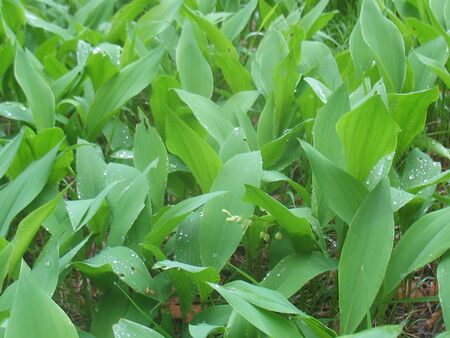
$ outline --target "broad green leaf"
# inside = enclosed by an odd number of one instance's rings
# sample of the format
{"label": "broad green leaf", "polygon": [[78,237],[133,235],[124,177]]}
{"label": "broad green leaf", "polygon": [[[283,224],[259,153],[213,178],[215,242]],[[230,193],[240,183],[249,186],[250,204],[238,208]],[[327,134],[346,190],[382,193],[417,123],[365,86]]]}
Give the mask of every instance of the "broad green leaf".
{"label": "broad green leaf", "polygon": [[27,98],[27,100],[31,108],[36,126],[40,130],[53,127],[55,124],[55,99],[50,87],[46,81],[42,76],[36,65],[35,60],[31,58],[29,53],[18,46],[16,50],[16,56],[14,66],[15,77],[23,90]]}
{"label": "broad green leaf", "polygon": [[213,102],[207,98],[181,90],[176,90],[178,95],[191,109],[198,120],[213,138],[217,141],[219,145],[222,145],[224,141],[233,129],[233,127],[224,116],[222,109]]}
{"label": "broad green leaf", "polygon": [[399,129],[387,110],[380,96],[374,96],[358,107],[342,116],[337,124],[336,128],[343,146],[347,161],[348,171],[354,176],[360,180],[366,179],[368,175],[377,162],[383,157],[388,155],[394,151],[396,146],[397,136]]}
{"label": "broad green leaf", "polygon": [[68,215],[73,228],[76,231],[85,225],[90,222],[97,212],[101,207],[106,197],[117,183],[115,181],[104,188],[96,197],[91,199],[73,200],[68,200],[65,202]]}
{"label": "broad green leaf", "polygon": [[314,247],[314,238],[310,223],[304,218],[298,217],[282,204],[271,197],[259,188],[248,185],[246,185],[246,190],[244,200],[255,204],[267,210],[274,218],[280,226],[288,232],[294,248],[297,252],[310,252]]}
{"label": "broad green leaf", "polygon": [[7,247],[0,252],[0,266],[2,267],[0,270],[0,281],[4,280],[6,274],[11,274],[19,264],[21,259],[27,250],[32,241],[42,224],[54,211],[64,192],[59,194],[50,201],[32,212],[19,223],[14,237]]}
{"label": "broad green leaf", "polygon": [[181,84],[183,89],[189,92],[203,96],[207,98],[211,98],[214,87],[214,80],[211,68],[206,60],[197,44],[193,29],[193,24],[186,20],[183,27],[182,33],[179,40],[176,51],[176,62]]}
{"label": "broad green leaf", "polygon": [[178,117],[173,112],[168,112],[166,127],[166,145],[171,152],[180,157],[189,168],[204,192],[208,192],[222,165],[221,160],[211,146],[201,139],[199,135],[190,128]]}
{"label": "broad green leaf", "polygon": [[97,27],[100,23],[109,19],[110,18],[107,17],[111,15],[116,1],[100,0],[92,0],[84,4],[74,15],[71,23],[73,24],[78,23],[84,26],[93,27]]}
{"label": "broad green leaf", "polygon": [[446,68],[441,64],[437,61],[433,59],[416,52],[416,56],[420,61],[421,62],[428,67],[440,77],[440,78],[445,84],[448,88],[450,85],[450,74]]}
{"label": "broad green leaf", "polygon": [[[405,190],[416,192],[419,190],[418,195],[422,196],[427,199],[433,195],[435,189],[435,185],[434,180],[441,175],[441,166],[440,162],[436,162],[427,154],[422,152],[416,148],[408,154],[401,179],[401,183]],[[429,188],[423,189],[428,186],[430,186]],[[422,189],[418,188],[422,186]]]}
{"label": "broad green leaf", "polygon": [[450,332],[448,331],[446,332],[444,332],[436,336],[436,338],[449,338],[450,336]]}
{"label": "broad green leaf", "polygon": [[[211,292],[210,287],[205,283],[210,282],[216,283],[220,281],[220,277],[216,269],[212,267],[203,267],[191,265],[174,261],[166,260],[156,262],[152,269],[159,269],[168,270],[173,273],[171,276],[172,280],[178,277],[177,275],[181,273],[183,277],[187,277],[197,286],[200,295],[200,299],[205,300],[207,299]],[[182,291],[180,294],[180,285],[174,282],[175,286],[179,294],[180,298],[183,298]],[[184,298],[189,298],[193,297],[192,290],[189,290],[189,296]],[[191,301],[189,301],[188,306],[191,306]],[[181,283],[187,284],[182,280],[181,278]]]}
{"label": "broad green leaf", "polygon": [[328,4],[330,0],[320,0],[315,7],[310,10],[307,14],[303,16],[299,23],[300,27],[304,29],[306,31],[305,32],[309,33],[310,29],[314,26],[315,22],[317,21]]}
{"label": "broad green leaf", "polygon": [[137,337],[158,338],[164,338],[164,336],[152,329],[134,322],[122,318],[117,324],[113,325],[113,329],[115,338]]}
{"label": "broad green leaf", "polygon": [[[447,43],[444,38],[440,37],[423,44],[415,49],[409,54],[408,59],[414,72],[414,90],[419,91],[430,88],[435,84],[438,74],[430,67],[425,64],[422,60],[429,63],[429,59],[434,60],[433,64],[440,67],[444,66],[448,58],[449,52],[447,47]],[[419,55],[424,56],[419,60]],[[424,59],[425,56],[428,59]]]}
{"label": "broad green leaf", "polygon": [[59,128],[48,128],[35,135],[31,129],[26,128],[25,130],[24,139],[14,160],[7,172],[7,176],[11,179],[15,178],[21,173],[33,162],[41,158],[55,147],[60,145],[59,150],[60,153],[53,164],[50,176],[48,180],[50,185],[59,183],[66,175],[73,160],[73,154],[65,141],[66,136],[63,130]]}
{"label": "broad green leaf", "polygon": [[184,13],[190,20],[195,22],[206,34],[210,42],[214,45],[215,49],[216,63],[221,70],[226,81],[234,93],[253,89],[250,73],[247,70],[241,63],[235,48],[222,31],[204,17],[197,14],[186,7],[184,7]]}
{"label": "broad green leaf", "polygon": [[228,305],[218,305],[206,308],[201,312],[193,318],[189,325],[189,332],[193,337],[200,338],[207,338],[208,334],[214,330],[221,328],[225,326],[232,312],[232,308]]}
{"label": "broad green leaf", "polygon": [[416,193],[430,186],[434,186],[437,184],[446,182],[450,181],[450,170],[447,170],[439,174],[428,179],[426,179],[416,185],[409,187],[408,190],[412,193]]}
{"label": "broad green leaf", "polygon": [[286,181],[297,193],[304,201],[309,207],[311,204],[311,197],[308,191],[302,186],[285,175],[278,171],[273,171],[263,170],[262,175],[262,181],[271,183],[272,182]]}
{"label": "broad green leaf", "polygon": [[310,162],[311,167],[320,188],[327,203],[336,214],[348,224],[350,223],[354,215],[361,204],[368,194],[368,190],[364,187],[362,183],[343,170],[338,167],[307,143],[301,142],[303,148]]}
{"label": "broad green leaf", "polygon": [[58,284],[59,276],[59,244],[57,239],[54,237],[50,239],[42,250],[34,263],[32,271],[32,277],[37,286],[38,286],[48,294],[48,295],[53,296]]}
{"label": "broad green leaf", "polygon": [[24,134],[24,130],[20,130],[22,131],[16,135],[10,142],[0,150],[0,178],[2,178],[8,170],[10,165],[12,164],[22,142]]}
{"label": "broad green leaf", "polygon": [[177,14],[183,1],[179,0],[164,0],[157,5],[152,8],[143,15],[139,19],[136,26],[136,30],[137,34],[141,40],[145,43],[149,42],[157,35],[161,33],[165,30],[171,25]]}
{"label": "broad green leaf", "polygon": [[121,37],[124,33],[126,29],[127,24],[131,22],[135,17],[142,13],[142,12],[148,4],[152,2],[152,0],[134,0],[122,6],[120,10],[116,12],[114,16],[111,21],[111,25],[108,30],[106,37],[107,41],[115,41]]}
{"label": "broad green leaf", "polygon": [[358,21],[354,27],[352,32],[350,36],[350,42],[349,40],[351,54],[356,73],[357,75],[361,75],[367,72],[371,66],[374,58],[373,55],[362,34],[360,21]]}
{"label": "broad green leaf", "polygon": [[210,267],[202,267],[190,265],[174,261],[164,260],[165,261],[160,261],[155,264],[151,269],[161,269],[166,270],[175,269],[180,270],[180,269],[193,276],[196,280],[204,282],[218,282],[220,278],[218,272],[214,268]]}
{"label": "broad green leaf", "polygon": [[292,256],[288,256],[282,259],[266,276],[261,283],[261,286],[278,291],[285,297],[290,297],[299,290],[310,280],[320,274],[329,271],[337,270],[337,263],[336,261],[317,252],[314,252],[310,254]]}
{"label": "broad green leaf", "polygon": [[74,263],[75,266],[82,272],[91,276],[95,276],[107,273],[114,273],[125,283],[136,291],[145,295],[153,296],[158,293],[154,288],[155,283],[148,271],[144,263],[134,251],[126,247],[120,246],[110,248],[106,248],[101,251],[95,256],[84,261]]}
{"label": "broad green leaf", "polygon": [[45,20],[33,13],[28,11],[25,11],[25,15],[27,24],[34,27],[43,29],[47,31],[58,35],[65,40],[68,40],[72,38],[72,35],[65,29],[55,24]]}
{"label": "broad green leaf", "polygon": [[254,306],[246,300],[243,299],[232,290],[215,284],[210,284],[216,291],[220,293],[233,308],[237,312],[249,322],[267,335],[274,337],[303,337],[292,322],[280,316],[263,309]]}
{"label": "broad green leaf", "polygon": [[257,286],[248,283],[240,280],[236,280],[226,284],[222,287],[231,291],[241,298],[254,305],[267,310],[280,313],[293,314],[301,314],[301,311],[299,310],[293,305],[280,293],[265,287]]}
{"label": "broad green leaf", "polygon": [[404,94],[389,94],[389,106],[392,118],[401,130],[397,137],[397,156],[401,156],[406,150],[409,145],[418,134],[424,129],[427,115],[427,109],[431,103],[435,102],[439,96],[439,91],[437,87],[432,88],[432,89]]}
{"label": "broad green leaf", "polygon": [[416,145],[424,148],[431,152],[433,152],[440,156],[444,158],[450,159],[450,149],[446,147],[435,139],[431,137],[429,137],[425,135],[420,135],[415,138],[414,143]]}
{"label": "broad green leaf", "polygon": [[291,129],[287,129],[282,135],[274,140],[266,143],[261,146],[261,153],[263,160],[263,164],[264,168],[270,168],[274,166],[282,159],[285,152],[289,152],[293,148],[288,148],[295,142],[295,137],[299,136],[300,131],[302,131],[308,123],[313,121],[309,119],[298,124]]}
{"label": "broad green leaf", "polygon": [[156,211],[161,208],[164,202],[165,191],[167,182],[169,161],[166,148],[160,136],[154,128],[146,126],[145,122],[142,122],[137,126],[134,141],[134,160],[136,168],[141,171],[144,171],[147,166],[154,161],[157,160],[156,168],[153,168],[148,171],[147,177],[149,184],[149,195],[151,199],[153,211]]}
{"label": "broad green leaf", "polygon": [[5,337],[10,338],[20,338],[29,336],[31,331],[35,338],[42,338],[51,336],[58,337],[77,338],[79,337],[75,328],[69,318],[59,306],[42,290],[36,286],[30,274],[29,268],[23,263],[19,279],[13,305],[11,310],[11,314],[6,331]]}
{"label": "broad green leaf", "polygon": [[300,72],[302,72],[304,76],[309,76],[321,81],[329,88],[333,90],[337,89],[342,83],[342,80],[337,63],[330,49],[324,43],[317,41],[310,41],[306,40],[302,42]]}
{"label": "broad green leaf", "polygon": [[362,331],[355,334],[339,336],[339,337],[344,338],[395,338],[399,336],[402,332],[402,325],[392,325],[390,326],[382,326]]}
{"label": "broad green leaf", "polygon": [[176,227],[176,226],[186,218],[188,214],[197,209],[209,201],[218,197],[224,194],[224,191],[217,191],[187,199],[169,208],[153,225],[151,230],[144,240],[145,243],[158,245],[162,243],[167,235],[168,236]]}
{"label": "broad green leaf", "polygon": [[242,31],[246,26],[251,18],[252,14],[256,7],[258,2],[257,0],[251,0],[240,10],[231,17],[225,20],[222,26],[222,31],[228,38],[232,42]]}
{"label": "broad green leaf", "polygon": [[394,222],[389,183],[385,178],[366,198],[358,209],[349,226],[349,230],[343,246],[339,264],[339,300],[341,332],[347,334],[354,332],[370,308],[382,284],[391,253],[394,239]]}
{"label": "broad green leaf", "polygon": [[437,268],[437,275],[439,286],[439,298],[443,314],[443,316],[446,327],[450,327],[450,256],[447,252],[441,259]]}
{"label": "broad green leaf", "polygon": [[102,86],[96,94],[90,106],[85,124],[85,134],[88,139],[94,139],[100,132],[104,126],[129,99],[136,95],[149,85],[155,76],[163,54],[163,49],[159,47],[149,52],[141,58],[126,67]]}
{"label": "broad green leaf", "polygon": [[46,184],[49,177],[50,173],[59,145],[58,145],[41,158],[34,162],[14,180],[1,190],[0,191],[0,204],[3,208],[0,208],[0,235],[5,236],[8,232],[11,221],[16,217],[18,213],[24,209],[27,205],[31,203],[34,199],[42,190]]}
{"label": "broad green leaf", "polygon": [[398,285],[408,274],[433,261],[439,257],[450,248],[450,220],[450,209],[449,207],[430,213],[422,217],[411,226],[402,237],[395,247],[387,270],[384,286],[384,295],[387,295],[394,291]]}
{"label": "broad green leaf", "polygon": [[220,148],[219,155],[222,161],[225,163],[229,160],[236,155],[251,152],[248,144],[246,141],[246,137],[243,130],[237,126],[230,132],[224,141]]}
{"label": "broad green leaf", "polygon": [[234,215],[244,218],[249,217],[253,215],[254,207],[253,203],[243,203],[242,198],[244,194],[246,184],[256,186],[260,185],[262,166],[262,162],[259,151],[236,155],[227,162],[217,176],[212,186],[211,191],[228,191],[226,194],[206,204],[204,210],[200,226],[200,253],[202,261],[202,265],[215,267],[219,271],[222,269],[226,262],[236,250],[244,234],[244,231],[239,223],[226,221],[227,216],[221,211],[224,209]]}
{"label": "broad green leaf", "polygon": [[345,161],[344,150],[336,130],[336,125],[338,121],[346,112],[350,111],[350,105],[348,91],[346,85],[341,85],[330,97],[327,103],[317,112],[317,116],[315,120],[313,129],[314,141],[314,147],[327,158],[336,165],[342,168],[345,168]]}
{"label": "broad green leaf", "polygon": [[202,265],[200,255],[200,242],[199,238],[200,234],[200,226],[198,226],[201,222],[202,215],[201,211],[196,211],[190,215],[179,225],[177,233],[175,240],[175,252],[174,257],[177,261],[182,262],[193,265]]}
{"label": "broad green leaf", "polygon": [[104,160],[100,149],[99,149],[94,145],[82,140],[79,140],[76,156],[77,180],[76,179],[78,196],[81,199],[88,199],[96,197],[106,186],[106,174],[107,166]]}
{"label": "broad green leaf", "polygon": [[406,74],[406,63],[405,48],[402,36],[397,27],[382,14],[374,0],[363,0],[360,17],[361,33],[366,43],[372,52],[377,64],[378,69],[383,77],[387,87],[392,92],[400,92],[404,85]]}
{"label": "broad green leaf", "polygon": [[148,171],[152,170],[151,163],[146,170],[127,185],[121,192],[115,203],[111,206],[112,212],[112,220],[107,244],[110,246],[122,245],[128,232],[131,228],[141,212],[144,209],[149,187],[148,180],[147,182]]}
{"label": "broad green leaf", "polygon": [[2,102],[0,105],[0,116],[3,116],[5,118],[14,120],[23,121],[34,125],[34,118],[31,112],[27,107],[20,103],[16,102]]}
{"label": "broad green leaf", "polygon": [[266,96],[271,94],[274,92],[275,78],[275,71],[277,67],[288,53],[289,51],[287,43],[282,34],[279,30],[272,28],[266,34],[259,46],[252,64],[252,77],[258,89],[263,92]]}

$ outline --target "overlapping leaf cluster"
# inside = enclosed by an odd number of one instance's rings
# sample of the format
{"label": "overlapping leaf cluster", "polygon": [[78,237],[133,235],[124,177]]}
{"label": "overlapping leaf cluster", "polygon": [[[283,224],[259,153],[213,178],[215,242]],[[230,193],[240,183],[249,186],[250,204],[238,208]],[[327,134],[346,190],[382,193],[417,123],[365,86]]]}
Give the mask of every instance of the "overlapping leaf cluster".
{"label": "overlapping leaf cluster", "polygon": [[[3,138],[0,153],[0,338],[39,337],[202,337],[221,335],[228,337],[397,337],[403,326],[385,320],[384,314],[399,285],[413,272],[432,262],[438,262],[439,297],[445,323],[450,326],[450,214],[448,186],[450,172],[444,167],[450,157],[448,147],[427,134],[427,119],[449,91],[450,0],[360,1],[357,22],[349,29],[349,47],[337,48],[329,29],[339,17],[336,11],[327,11],[328,1],[262,0],[148,0],[36,1],[0,0],[0,110]],[[325,283],[330,303],[339,298],[329,320],[314,317],[294,295],[316,283]]]}

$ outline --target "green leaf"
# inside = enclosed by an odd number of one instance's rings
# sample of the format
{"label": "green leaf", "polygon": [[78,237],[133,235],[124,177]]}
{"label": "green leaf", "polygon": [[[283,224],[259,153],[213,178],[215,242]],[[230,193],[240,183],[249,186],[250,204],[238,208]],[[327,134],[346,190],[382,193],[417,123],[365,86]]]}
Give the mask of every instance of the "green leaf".
{"label": "green leaf", "polygon": [[225,209],[233,215],[236,215],[242,218],[250,217],[253,213],[255,206],[251,203],[243,203],[242,199],[245,190],[244,185],[248,184],[256,186],[260,185],[262,167],[261,158],[259,152],[252,152],[236,155],[227,162],[217,176],[212,186],[211,191],[227,191],[228,193],[206,204],[204,210],[200,226],[200,255],[204,266],[213,266],[219,271],[222,269],[226,262],[236,250],[244,234],[244,231],[239,223],[235,222],[226,222],[226,216],[222,210]]}
{"label": "green leaf", "polygon": [[204,282],[218,282],[220,278],[218,272],[214,268],[210,267],[202,267],[190,265],[174,261],[166,260],[155,263],[152,269],[159,269],[168,270],[173,269],[182,270],[193,276],[196,280]]}
{"label": "green leaf", "polygon": [[339,264],[339,300],[341,332],[346,334],[353,333],[369,310],[382,284],[391,253],[394,239],[394,222],[389,183],[385,178],[369,195],[363,202],[357,211],[350,224],[348,233],[343,246]]}
{"label": "green leaf", "polygon": [[23,90],[27,98],[27,100],[31,108],[36,126],[40,130],[53,127],[55,124],[55,98],[49,85],[42,76],[40,70],[36,69],[36,63],[35,59],[31,57],[29,53],[18,46],[16,50],[16,56],[14,66],[15,77]]}
{"label": "green leaf", "polygon": [[290,321],[280,316],[263,309],[254,306],[246,300],[243,299],[232,290],[215,284],[210,284],[216,291],[220,293],[233,308],[237,312],[249,322],[267,335],[274,337],[302,337],[295,325]]}
{"label": "green leaf", "polygon": [[238,54],[234,46],[222,32],[208,20],[204,17],[198,15],[186,7],[184,7],[184,14],[192,21],[193,21],[204,31],[208,38],[215,48],[216,63],[222,72],[226,81],[234,93],[253,89],[253,87],[250,75],[246,68],[240,62]]}
{"label": "green leaf", "polygon": [[166,131],[166,143],[169,150],[176,155],[180,157],[189,168],[204,192],[209,191],[212,184],[220,169],[222,164],[220,159],[214,150],[178,117],[173,113],[169,111],[167,116]]}
{"label": "green leaf", "polygon": [[0,235],[5,236],[8,232],[10,224],[14,217],[28,205],[33,201],[35,197],[39,194],[47,183],[51,170],[59,145],[58,145],[41,158],[34,162],[14,180],[1,190],[0,191],[0,204],[3,208],[0,208]]}
{"label": "green leaf", "polygon": [[107,244],[110,246],[122,245],[128,232],[131,228],[145,206],[145,201],[148,193],[149,185],[147,180],[148,172],[151,168],[152,164],[150,164],[147,169],[133,180],[122,190],[115,203],[111,204],[112,214],[112,221]]}
{"label": "green leaf", "polygon": [[355,334],[339,336],[339,337],[344,338],[395,338],[399,336],[402,332],[402,325],[393,325],[389,326],[383,326],[370,329],[359,332]]}
{"label": "green leaf", "polygon": [[12,164],[18,151],[23,139],[24,134],[24,130],[21,130],[10,142],[0,150],[0,178],[2,178],[8,170],[10,165]]}
{"label": "green leaf", "polygon": [[446,327],[450,327],[450,256],[447,252],[441,259],[437,268],[437,275],[439,287],[439,298],[443,314],[443,316]]}
{"label": "green leaf", "polygon": [[[440,37],[423,44],[415,49],[409,54],[408,59],[414,72],[414,90],[418,91],[430,88],[436,83],[437,75],[433,68],[426,65],[426,63],[429,63],[429,59],[434,60],[433,65],[440,67],[444,66],[448,58],[449,52],[448,53],[447,43],[443,37]],[[424,56],[420,60],[419,55]],[[425,56],[428,59],[424,59]],[[421,61],[425,61],[425,63]]]}
{"label": "green leaf", "polygon": [[179,0],[166,0],[161,2],[152,8],[148,11],[141,17],[139,19],[136,26],[136,32],[138,36],[144,43],[148,43],[150,41],[156,36],[161,33],[165,30],[171,25],[177,14],[183,1]]}
{"label": "green leaf", "polygon": [[368,191],[361,182],[357,180],[349,174],[335,165],[316,150],[310,145],[301,141],[302,146],[310,162],[311,167],[320,188],[327,203],[336,214],[348,224],[350,223],[354,215],[361,204],[368,194]]}
{"label": "green leaf", "polygon": [[27,24],[34,27],[43,29],[47,31],[58,35],[65,40],[68,40],[72,38],[72,35],[65,29],[64,29],[57,25],[47,21],[41,18],[35,14],[31,12],[27,11],[25,11],[25,15]]}
{"label": "green leaf", "polygon": [[114,273],[125,283],[139,293],[150,296],[155,294],[157,290],[153,289],[155,284],[144,263],[134,251],[126,247],[118,246],[115,247],[103,249],[100,253],[93,257],[84,261],[73,263],[83,273],[93,276],[100,275],[106,273]]}
{"label": "green leaf", "polygon": [[222,328],[225,326],[231,314],[232,310],[229,305],[217,305],[206,308],[196,316],[194,318],[189,325],[189,332],[193,337],[200,338],[207,338],[208,334],[212,333],[212,331]]}
{"label": "green leaf", "polygon": [[88,139],[94,139],[100,132],[104,126],[129,99],[136,95],[149,85],[155,76],[163,54],[163,49],[159,47],[149,52],[141,58],[126,67],[102,86],[96,94],[89,108],[85,126],[85,134]]}
{"label": "green leaf", "polygon": [[219,145],[222,145],[229,134],[233,129],[233,127],[225,117],[222,109],[213,102],[207,98],[181,90],[176,90],[178,95],[191,109],[196,117],[202,125],[215,140],[217,141]]}
{"label": "green leaf", "polygon": [[230,291],[231,291],[241,298],[254,305],[267,310],[280,313],[293,314],[299,314],[303,313],[293,305],[279,292],[260,286],[256,286],[240,280],[236,280],[226,284],[223,287]]}
{"label": "green leaf", "polygon": [[271,94],[274,92],[275,78],[275,71],[277,67],[287,55],[289,51],[288,46],[282,34],[279,30],[272,28],[265,35],[259,46],[252,64],[252,77],[258,89],[263,92],[266,96]]}
{"label": "green leaf", "polygon": [[5,337],[10,338],[20,338],[29,336],[32,331],[33,337],[42,338],[51,336],[58,337],[77,338],[79,337],[74,326],[68,317],[64,312],[45,292],[35,285],[32,278],[28,267],[23,263],[21,270],[15,295],[10,317],[6,331]]}
{"label": "green leaf", "polygon": [[350,50],[356,74],[361,75],[367,72],[371,66],[374,58],[373,55],[362,34],[360,21],[358,21],[354,27],[350,36],[350,40],[349,42],[350,46]]}
{"label": "green leaf", "polygon": [[361,8],[360,21],[362,35],[365,41],[371,50],[376,61],[377,65],[389,91],[400,92],[405,81],[406,73],[406,64],[405,47],[402,36],[398,29],[393,23],[383,16],[374,0],[364,0]]}
{"label": "green leaf", "polygon": [[144,171],[147,166],[154,161],[157,160],[156,167],[149,170],[147,176],[149,187],[149,195],[151,199],[153,210],[156,211],[161,208],[164,202],[165,193],[168,175],[168,170],[169,162],[166,148],[160,136],[155,129],[151,127],[147,127],[145,123],[142,122],[137,126],[134,141],[134,160],[136,168],[141,171]]}
{"label": "green leaf", "polygon": [[65,192],[63,191],[50,201],[47,203],[36,209],[32,212],[19,223],[17,230],[13,239],[7,246],[7,247],[0,252],[0,266],[2,267],[0,270],[0,281],[4,280],[6,274],[11,274],[19,264],[21,259],[27,250],[42,224],[54,211],[58,203]]}
{"label": "green leaf", "polygon": [[345,161],[344,150],[336,130],[336,125],[339,120],[346,112],[350,111],[350,105],[348,91],[345,84],[339,87],[330,97],[325,105],[317,112],[317,116],[315,120],[313,129],[314,141],[314,147],[328,159],[341,168],[345,168]]}
{"label": "green leaf", "polygon": [[337,270],[337,263],[336,261],[317,252],[314,252],[310,254],[287,256],[280,261],[266,276],[261,283],[261,286],[278,291],[285,297],[290,297],[303,287],[308,281],[320,274],[329,271]]}
{"label": "green leaf", "polygon": [[165,237],[173,231],[179,223],[183,221],[190,213],[209,201],[224,194],[224,191],[217,191],[187,199],[169,208],[153,225],[151,230],[144,240],[144,243],[159,245],[164,241]]}
{"label": "green leaf", "polygon": [[271,197],[259,188],[248,185],[246,185],[246,190],[244,200],[255,204],[265,209],[272,215],[279,225],[289,233],[290,239],[294,247],[297,252],[310,252],[314,247],[314,239],[311,226],[305,218],[298,217],[282,204]]}
{"label": "green leaf", "polygon": [[[182,273],[194,282],[199,290],[201,300],[206,300],[210,294],[211,290],[209,286],[204,283],[211,282],[215,283],[219,282],[220,278],[219,274],[215,268],[211,267],[201,267],[178,262],[174,261],[166,260],[156,262],[152,269],[160,269],[172,271],[174,273]],[[180,298],[183,298],[179,290],[177,290],[179,294]],[[176,278],[176,274],[172,274],[171,277]],[[189,295],[188,298],[192,297],[195,295]],[[174,283],[176,288],[180,288]],[[190,289],[190,294],[193,293]],[[189,302],[188,306],[192,305]]]}
{"label": "green leaf", "polygon": [[396,124],[400,127],[401,130],[397,137],[397,156],[403,155],[409,145],[419,133],[421,133],[425,126],[427,112],[427,108],[439,98],[439,89],[436,87],[422,91],[403,94],[388,94],[391,115]]}
{"label": "green leaf", "polygon": [[[433,194],[435,189],[432,185],[438,184],[432,182],[438,177],[446,173],[441,173],[441,166],[439,162],[435,162],[428,154],[422,152],[416,148],[410,152],[406,158],[405,168],[404,168],[401,179],[401,183],[406,191],[407,190],[416,192],[422,190],[417,194],[426,198],[430,198]],[[428,186],[430,186],[429,188],[423,189]]]}
{"label": "green leaf", "polygon": [[228,38],[231,41],[235,40],[245,27],[248,23],[257,5],[258,1],[256,0],[251,0],[240,10],[231,17],[225,20],[222,26],[222,31]]}
{"label": "green leaf", "polygon": [[[305,15],[302,18],[299,22],[299,26],[305,30],[305,32],[309,33],[310,29],[314,26],[315,22],[317,21],[328,4],[330,0],[322,0],[320,1],[319,1],[315,7],[314,7]],[[312,35],[310,34],[307,36],[309,37]]]}
{"label": "green leaf", "polygon": [[416,56],[420,61],[421,62],[428,67],[439,76],[442,81],[444,82],[447,87],[450,87],[450,74],[444,66],[437,61],[433,59],[416,52]]}
{"label": "green leaf", "polygon": [[136,337],[161,338],[165,337],[152,329],[134,322],[122,318],[117,324],[113,325],[113,329],[115,338]]}
{"label": "green leaf", "polygon": [[355,109],[342,116],[337,124],[336,128],[342,143],[347,160],[348,170],[352,175],[361,180],[366,179],[368,175],[377,162],[383,157],[388,155],[396,149],[397,135],[399,129],[387,110],[380,96],[374,96]]}
{"label": "green leaf", "polygon": [[207,98],[211,98],[214,87],[214,80],[211,68],[202,53],[197,43],[194,33],[192,23],[186,20],[183,27],[182,33],[179,40],[176,51],[176,62],[181,84],[183,89],[189,92],[203,96]]}
{"label": "green leaf", "polygon": [[77,180],[76,179],[77,187],[78,197],[82,199],[88,199],[96,197],[106,186],[106,174],[107,166],[104,160],[100,149],[99,149],[94,145],[82,140],[79,140],[76,156]]}
{"label": "green leaf", "polygon": [[450,248],[450,229],[449,225],[450,209],[449,207],[430,213],[422,217],[411,226],[402,237],[395,247],[389,264],[384,285],[384,295],[387,295],[394,291],[397,286],[408,274],[433,261],[439,257]]}
{"label": "green leaf", "polygon": [[16,102],[2,102],[0,105],[0,116],[3,116],[4,118],[26,122],[32,125],[35,125],[33,116],[31,112],[27,107],[20,103]]}

